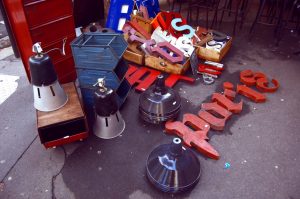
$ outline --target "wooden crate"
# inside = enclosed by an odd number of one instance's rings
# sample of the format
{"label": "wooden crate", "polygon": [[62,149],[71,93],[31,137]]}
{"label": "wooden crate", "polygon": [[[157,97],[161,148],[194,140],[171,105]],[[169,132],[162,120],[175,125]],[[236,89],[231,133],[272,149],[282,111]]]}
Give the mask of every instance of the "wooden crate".
{"label": "wooden crate", "polygon": [[185,71],[189,68],[190,64],[190,59],[187,59],[184,64],[174,64],[169,62],[164,59],[161,58],[148,55],[146,55],[145,58],[145,65],[154,69],[169,73],[176,74],[180,74],[178,75],[184,74]]}
{"label": "wooden crate", "polygon": [[136,21],[141,27],[145,29],[145,31],[149,33],[150,34],[152,34],[153,30],[153,28],[151,24],[151,21],[153,20],[143,18],[143,17],[136,15],[131,14],[131,21]]}
{"label": "wooden crate", "polygon": [[232,43],[232,38],[230,38],[230,39],[222,49],[220,52],[218,52],[212,49],[208,49],[204,47],[201,47],[201,46],[196,49],[197,54],[199,58],[211,61],[217,62],[221,62],[221,61],[223,58],[228,52],[231,47]]}
{"label": "wooden crate", "polygon": [[140,65],[144,65],[144,55],[139,54],[131,51],[130,50],[126,50],[124,54],[123,53],[123,58],[127,61],[135,63]]}
{"label": "wooden crate", "polygon": [[40,139],[42,144],[47,148],[54,147],[65,144],[80,140],[87,138],[88,134],[88,129],[86,117],[82,108],[76,88],[74,83],[73,82],[62,85],[64,89],[68,96],[68,101],[66,105],[59,109],[55,111],[47,112],[36,111],[37,119],[37,127]]}

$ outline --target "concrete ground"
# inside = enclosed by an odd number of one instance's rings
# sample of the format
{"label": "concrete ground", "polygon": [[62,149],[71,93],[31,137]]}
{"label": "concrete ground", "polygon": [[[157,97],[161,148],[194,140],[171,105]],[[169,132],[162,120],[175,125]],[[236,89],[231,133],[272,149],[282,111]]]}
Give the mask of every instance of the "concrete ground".
{"label": "concrete ground", "polygon": [[[0,193],[0,199],[28,198],[33,199],[59,199],[128,198],[132,199],[169,198],[193,198],[214,199],[218,198],[269,199],[300,199],[300,137],[299,133],[300,125],[300,94],[298,86],[300,82],[300,56],[294,53],[300,50],[299,36],[288,32],[278,48],[274,46],[271,29],[259,26],[252,41],[248,40],[248,30],[247,26],[234,37],[233,45],[229,53],[222,62],[225,66],[225,71],[219,79],[212,85],[204,85],[200,77],[194,85],[179,83],[174,88],[180,93],[183,103],[180,119],[184,113],[197,113],[202,102],[208,101],[214,92],[220,92],[223,81],[230,81],[235,84],[239,83],[239,71],[246,69],[264,72],[270,78],[276,78],[280,83],[280,88],[276,93],[266,94],[268,100],[264,103],[256,104],[239,95],[237,101],[243,99],[244,105],[242,113],[233,116],[226,124],[225,130],[221,132],[209,131],[210,143],[222,156],[219,161],[208,159],[197,153],[202,169],[202,175],[200,181],[192,191],[178,195],[172,195],[161,193],[151,186],[145,176],[145,164],[149,153],[158,145],[172,142],[173,137],[163,133],[163,126],[147,125],[139,119],[137,106],[139,94],[132,89],[121,111],[126,123],[126,129],[122,135],[112,140],[101,140],[92,135],[84,142],[79,142],[52,149],[47,150],[41,145],[37,135],[35,110],[33,106],[32,89],[26,77],[21,61],[13,57],[11,49],[1,50],[0,71]],[[231,32],[231,24],[224,23],[222,30]],[[230,168],[224,170],[224,163],[230,163]]]}

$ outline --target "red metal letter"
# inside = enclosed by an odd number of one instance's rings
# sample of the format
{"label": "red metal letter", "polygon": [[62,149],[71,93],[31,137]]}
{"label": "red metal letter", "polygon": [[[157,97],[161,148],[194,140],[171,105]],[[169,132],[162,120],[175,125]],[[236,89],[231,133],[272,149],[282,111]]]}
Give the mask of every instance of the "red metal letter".
{"label": "red metal letter", "polygon": [[[137,71],[130,75],[128,71],[128,73],[129,75],[126,74],[126,78],[131,85],[138,84],[135,88],[135,90],[139,91],[143,91],[147,90],[149,86],[151,86],[154,81],[155,81],[157,77],[161,72],[144,67],[140,67]],[[142,79],[142,77],[145,77],[145,78]],[[147,75],[146,78],[145,75],[146,75]],[[132,71],[134,70],[133,68]],[[147,74],[148,73],[150,74]]]}
{"label": "red metal letter", "polygon": [[278,81],[276,79],[272,79],[271,81],[274,85],[274,87],[269,87],[269,83],[267,79],[265,78],[261,78],[257,80],[256,85],[257,89],[261,91],[262,92],[275,92],[279,87],[280,86]]}
{"label": "red metal letter", "polygon": [[220,131],[224,129],[225,123],[228,118],[232,115],[232,113],[219,105],[215,102],[213,103],[203,103],[202,105],[202,109],[199,111],[198,116],[202,119],[209,123],[211,127],[215,130],[219,130]]}
{"label": "red metal letter", "polygon": [[237,92],[242,95],[257,103],[261,103],[266,101],[266,96],[256,91],[245,85],[237,85]]}
{"label": "red metal letter", "polygon": [[208,139],[207,135],[209,128],[209,124],[206,123],[201,119],[194,115],[190,114],[185,114],[184,117],[184,122],[198,130],[194,131],[190,129],[190,128],[183,123],[178,121],[172,122],[170,122],[170,121],[165,124],[166,132],[170,134],[175,134],[183,139],[184,144],[189,147],[194,147],[200,152],[206,156],[213,159],[219,159],[219,154],[206,140]]}
{"label": "red metal letter", "polygon": [[170,74],[168,78],[165,80],[165,84],[166,86],[171,88],[172,87],[180,80],[182,80],[187,81],[187,82],[192,84],[193,82],[194,84],[195,80],[196,79],[180,75],[174,74]]}
{"label": "red metal letter", "polygon": [[242,110],[243,105],[243,101],[239,102],[240,103],[235,103],[233,102],[224,95],[218,93],[214,93],[212,96],[212,100],[213,102],[217,102],[217,103],[225,108],[231,112],[236,113],[240,113]]}
{"label": "red metal letter", "polygon": [[236,95],[236,92],[232,90],[226,89],[224,91],[224,95],[229,99],[233,101]]}
{"label": "red metal letter", "polygon": [[[183,52],[182,52],[178,49],[169,43],[167,42],[159,42],[156,47],[152,48],[152,52],[155,52],[159,54],[159,55],[173,63],[175,63],[182,62],[184,58]],[[173,56],[171,56],[167,51],[173,52]],[[164,49],[169,49],[166,51],[162,49]],[[177,56],[174,57],[174,55],[175,55]]]}
{"label": "red metal letter", "polygon": [[230,82],[224,82],[223,84],[223,88],[226,89],[230,90],[234,90],[234,85]]}

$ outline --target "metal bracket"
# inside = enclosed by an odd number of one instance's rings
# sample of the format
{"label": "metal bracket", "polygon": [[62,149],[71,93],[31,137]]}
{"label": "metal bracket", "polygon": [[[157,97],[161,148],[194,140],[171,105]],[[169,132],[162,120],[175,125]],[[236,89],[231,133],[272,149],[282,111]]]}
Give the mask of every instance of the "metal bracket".
{"label": "metal bracket", "polygon": [[213,84],[215,82],[214,78],[208,75],[204,74],[202,75],[204,83],[208,85]]}

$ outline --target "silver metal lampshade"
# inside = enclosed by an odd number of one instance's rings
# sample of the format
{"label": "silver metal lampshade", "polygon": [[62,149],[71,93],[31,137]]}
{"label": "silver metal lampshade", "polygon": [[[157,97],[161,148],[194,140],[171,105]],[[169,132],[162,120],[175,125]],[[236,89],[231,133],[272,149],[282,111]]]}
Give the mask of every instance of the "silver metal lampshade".
{"label": "silver metal lampshade", "polygon": [[46,112],[49,111],[53,111],[58,109],[62,107],[67,103],[68,99],[68,98],[65,92],[57,80],[53,84],[46,86],[37,86],[33,85],[34,101],[34,106],[37,110]]}
{"label": "silver metal lampshade", "polygon": [[105,87],[105,83],[103,78],[99,78],[97,83],[99,87],[98,88],[95,92],[94,95],[94,107],[96,116],[95,118],[94,129],[94,133],[97,137],[105,139],[110,139],[118,136],[124,131],[125,127],[125,122],[123,119],[121,114],[120,114],[115,91],[109,88]]}
{"label": "silver metal lampshade", "polygon": [[36,54],[29,58],[30,71],[31,75],[31,83],[33,87],[34,101],[34,107],[38,110],[47,112],[56,110],[60,108],[66,104],[68,100],[68,98],[65,92],[61,86],[58,80],[57,75],[55,71],[54,66],[50,58],[47,53],[43,53],[39,42],[33,45],[33,50]]}
{"label": "silver metal lampshade", "polygon": [[96,120],[94,126],[94,134],[98,137],[104,139],[109,139],[114,138],[118,136],[124,131],[125,127],[125,122],[122,117],[122,116],[118,110],[116,113],[111,115],[108,117],[102,117],[98,115],[96,116]]}

